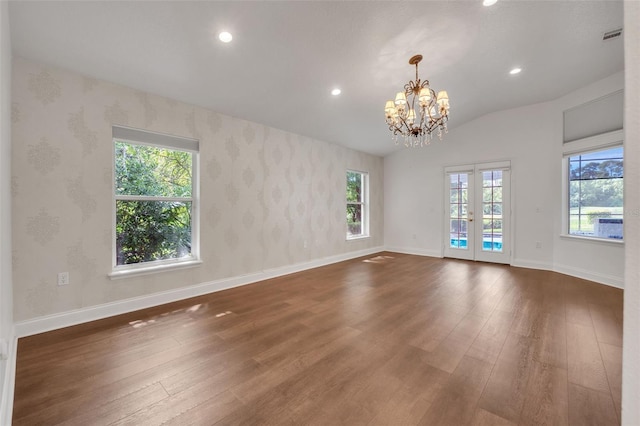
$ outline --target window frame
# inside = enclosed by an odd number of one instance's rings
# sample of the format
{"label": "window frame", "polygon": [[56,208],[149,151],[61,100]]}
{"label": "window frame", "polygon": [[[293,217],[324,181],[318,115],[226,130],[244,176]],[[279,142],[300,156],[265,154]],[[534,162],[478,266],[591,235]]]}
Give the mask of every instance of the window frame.
{"label": "window frame", "polygon": [[[112,226],[111,230],[112,236],[112,269],[108,276],[112,279],[116,279],[196,266],[202,263],[200,256],[200,189],[199,166],[199,140],[121,126],[112,126]],[[178,201],[191,203],[191,256],[173,259],[167,259],[122,265],[117,265],[117,247],[116,238],[117,214],[116,203],[121,200],[140,201]],[[115,165],[116,161],[115,148],[117,141],[134,145],[147,146],[191,153],[192,168],[191,185],[191,197],[164,197],[160,196],[120,195],[116,194],[116,172]]]}
{"label": "window frame", "polygon": [[[570,234],[569,225],[570,227],[570,187],[569,158],[594,152],[619,147],[623,147],[623,163],[624,161],[624,148],[623,144],[624,136],[623,130],[618,130],[564,143],[562,153],[562,216],[560,237],[568,239],[579,240],[608,244],[624,244],[624,209],[622,214],[623,220],[623,238],[619,239],[598,237],[594,236]],[[623,173],[623,186],[624,184],[624,171]]]}
{"label": "window frame", "polygon": [[[349,235],[348,224],[345,216],[345,233],[347,241],[351,241],[370,237],[370,231],[369,200],[369,173],[365,171],[361,171],[352,169],[347,169],[345,175],[345,209],[347,209],[349,205],[360,205],[362,214],[361,229],[361,233],[357,235]],[[361,200],[357,202],[348,201],[346,196],[347,192],[347,173],[355,173],[360,175],[362,188],[361,193]]]}

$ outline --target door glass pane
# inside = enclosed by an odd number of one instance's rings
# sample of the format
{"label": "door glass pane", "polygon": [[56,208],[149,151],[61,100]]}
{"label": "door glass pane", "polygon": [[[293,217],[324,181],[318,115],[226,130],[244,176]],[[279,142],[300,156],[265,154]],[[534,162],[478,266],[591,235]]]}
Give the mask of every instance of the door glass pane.
{"label": "door glass pane", "polygon": [[483,188],[486,187],[491,187],[492,185],[492,173],[490,172],[483,172],[482,174],[483,184]]}
{"label": "door glass pane", "polygon": [[496,170],[494,171],[486,171],[482,173],[483,185],[483,202],[482,235],[482,251],[503,252],[502,207],[502,171]]}
{"label": "door glass pane", "polygon": [[502,202],[502,188],[500,187],[494,187],[493,190],[493,201],[496,202]]}
{"label": "door glass pane", "polygon": [[467,223],[468,199],[468,174],[450,174],[450,235],[449,242],[450,248],[454,248],[468,250],[468,245]]}
{"label": "door glass pane", "polygon": [[491,187],[487,188],[483,188],[483,202],[491,202],[492,200],[492,191]]}

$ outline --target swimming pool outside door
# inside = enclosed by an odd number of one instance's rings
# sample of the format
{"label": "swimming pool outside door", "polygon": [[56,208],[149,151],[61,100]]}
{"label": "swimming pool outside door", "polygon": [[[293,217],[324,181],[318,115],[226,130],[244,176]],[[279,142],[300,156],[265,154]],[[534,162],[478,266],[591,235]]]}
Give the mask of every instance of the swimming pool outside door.
{"label": "swimming pool outside door", "polygon": [[510,191],[510,162],[478,164],[445,168],[445,228],[444,257],[500,263],[510,263]]}

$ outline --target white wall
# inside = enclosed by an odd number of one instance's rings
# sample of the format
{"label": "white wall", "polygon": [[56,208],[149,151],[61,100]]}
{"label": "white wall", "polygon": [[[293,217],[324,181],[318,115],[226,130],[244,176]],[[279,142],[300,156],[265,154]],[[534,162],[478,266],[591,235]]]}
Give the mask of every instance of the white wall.
{"label": "white wall", "polygon": [[11,227],[11,124],[11,51],[8,12],[8,2],[0,2],[0,166],[0,338],[8,345],[10,360],[0,360],[0,414],[0,424],[6,424],[6,420],[10,418],[12,406],[12,370],[15,363],[13,356],[14,351],[13,322],[12,270],[11,257],[12,248]]}
{"label": "white wall", "polygon": [[[623,286],[623,246],[613,244],[560,239],[562,196],[561,168],[562,156],[562,110],[623,88],[623,73],[621,72],[555,101],[492,113],[450,131],[442,141],[435,141],[427,148],[407,150],[403,148],[385,158],[385,243],[388,249],[438,256],[442,253],[444,226],[443,170],[445,166],[506,160],[510,160],[512,169],[513,244],[512,265],[544,269],[553,269],[612,285]],[[536,241],[541,242],[542,248],[536,248]]]}
{"label": "white wall", "polygon": [[[554,205],[554,270],[598,282],[624,287],[624,245],[614,242],[592,242],[560,237],[562,229],[562,202],[560,185],[555,185],[556,195],[556,201]],[[624,88],[624,73],[621,72],[601,80],[552,102],[561,122],[556,125],[553,143],[559,145],[562,140],[562,111],[585,103]],[[555,158],[555,167],[560,170],[561,153],[556,153]],[[625,222],[629,216],[625,214]],[[625,179],[627,171],[625,168]],[[627,156],[625,152],[625,162]]]}
{"label": "white wall", "polygon": [[624,1],[625,19],[624,25],[626,89],[625,104],[625,197],[625,234],[635,236],[627,241],[625,251],[625,277],[624,310],[622,394],[622,425],[640,425],[640,366],[640,356],[640,26],[640,3],[636,1]]}
{"label": "white wall", "polygon": [[[14,313],[18,335],[23,321],[80,311],[164,292],[173,292],[210,283],[383,246],[383,158],[220,114],[205,109],[19,58],[13,58],[13,105],[15,112],[13,127],[13,245]],[[112,266],[112,190],[113,124],[200,139],[201,239],[202,265],[198,267],[112,281],[107,276]],[[345,197],[347,169],[369,171],[371,186],[371,238],[346,242]],[[70,286],[56,286],[57,272],[70,271]]]}

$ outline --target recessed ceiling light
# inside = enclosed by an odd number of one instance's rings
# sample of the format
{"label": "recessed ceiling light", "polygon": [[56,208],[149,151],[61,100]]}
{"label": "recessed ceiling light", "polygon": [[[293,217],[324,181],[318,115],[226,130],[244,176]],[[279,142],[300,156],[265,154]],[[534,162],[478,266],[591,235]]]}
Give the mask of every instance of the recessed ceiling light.
{"label": "recessed ceiling light", "polygon": [[224,32],[220,32],[218,36],[219,40],[225,43],[227,43],[231,41],[233,37],[232,38],[232,34],[226,31],[222,31]]}
{"label": "recessed ceiling light", "polygon": [[490,6],[494,5],[497,1],[498,0],[483,0],[483,5],[486,6]]}
{"label": "recessed ceiling light", "polygon": [[523,70],[521,68],[515,67],[517,68],[513,68],[509,73],[512,75],[514,75],[519,73]]}
{"label": "recessed ceiling light", "polygon": [[337,96],[341,94],[341,90],[338,88],[336,88],[332,90],[331,93],[333,96]]}

